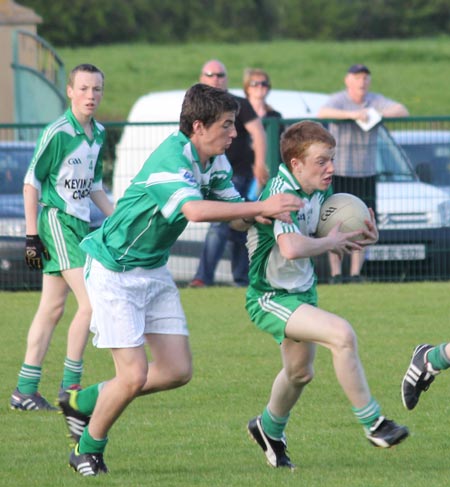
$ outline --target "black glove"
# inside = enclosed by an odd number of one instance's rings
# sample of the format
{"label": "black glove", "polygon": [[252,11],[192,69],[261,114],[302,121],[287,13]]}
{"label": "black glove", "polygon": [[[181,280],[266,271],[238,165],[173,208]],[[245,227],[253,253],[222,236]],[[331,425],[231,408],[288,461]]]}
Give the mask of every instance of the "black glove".
{"label": "black glove", "polygon": [[50,256],[48,251],[40,239],[39,235],[26,235],[26,246],[25,259],[27,264],[30,269],[42,269],[42,253],[46,259],[50,261]]}

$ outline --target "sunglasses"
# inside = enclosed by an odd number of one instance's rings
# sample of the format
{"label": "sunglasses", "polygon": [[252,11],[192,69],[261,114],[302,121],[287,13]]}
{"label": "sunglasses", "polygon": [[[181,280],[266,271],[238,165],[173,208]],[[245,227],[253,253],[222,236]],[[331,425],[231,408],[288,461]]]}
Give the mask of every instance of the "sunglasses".
{"label": "sunglasses", "polygon": [[267,81],[250,81],[249,84],[250,87],[255,87],[260,86],[268,88],[270,88],[270,83]]}
{"label": "sunglasses", "polygon": [[209,78],[215,77],[220,78],[224,78],[226,75],[226,73],[222,72],[215,73],[213,72],[203,72],[203,75]]}

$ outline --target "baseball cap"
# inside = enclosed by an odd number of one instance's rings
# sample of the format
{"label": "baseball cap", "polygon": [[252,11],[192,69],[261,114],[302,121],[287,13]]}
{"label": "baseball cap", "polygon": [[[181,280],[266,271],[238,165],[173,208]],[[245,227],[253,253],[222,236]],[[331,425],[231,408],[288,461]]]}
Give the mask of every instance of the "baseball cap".
{"label": "baseball cap", "polygon": [[348,69],[348,73],[352,73],[354,74],[363,72],[369,74],[370,76],[370,71],[366,65],[362,64],[354,64]]}

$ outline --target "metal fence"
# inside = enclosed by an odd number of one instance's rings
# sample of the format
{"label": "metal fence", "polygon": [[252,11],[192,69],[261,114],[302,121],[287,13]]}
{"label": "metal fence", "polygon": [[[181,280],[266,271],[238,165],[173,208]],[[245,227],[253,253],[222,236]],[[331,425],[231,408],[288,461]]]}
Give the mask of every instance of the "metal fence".
{"label": "metal fence", "polygon": [[[376,137],[361,144],[360,150],[370,152],[376,159],[376,201],[377,219],[380,232],[380,242],[367,250],[363,273],[371,281],[450,280],[450,116],[390,119],[376,131]],[[33,143],[44,126],[37,124],[2,124],[0,131],[0,289],[35,289],[40,287],[40,273],[28,271],[23,263],[24,233],[23,202],[21,196],[23,175],[33,150]],[[177,123],[140,123],[112,122],[104,124],[108,133],[104,164],[104,179],[117,200],[149,155],[167,135],[177,129]],[[176,281],[181,284],[189,282],[195,273],[202,244],[209,224],[190,224],[174,247],[168,264]],[[298,120],[265,120],[268,143],[267,161],[271,175],[275,174],[280,160],[279,135],[283,128]],[[227,250],[216,272],[216,282],[226,284],[232,283],[228,251]],[[320,282],[328,282],[328,262],[325,255],[315,261]],[[344,271],[348,270],[348,263],[344,261]],[[320,121],[326,125],[332,121]]]}

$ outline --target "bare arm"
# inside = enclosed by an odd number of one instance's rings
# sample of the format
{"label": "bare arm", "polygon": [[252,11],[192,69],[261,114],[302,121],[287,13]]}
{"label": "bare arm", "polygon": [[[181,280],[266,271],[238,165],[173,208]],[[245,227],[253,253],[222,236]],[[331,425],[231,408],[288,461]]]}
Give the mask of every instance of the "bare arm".
{"label": "bare arm", "polygon": [[200,222],[230,221],[240,219],[245,219],[251,221],[257,218],[276,218],[288,214],[292,211],[297,211],[303,204],[301,199],[291,194],[284,194],[280,193],[269,198],[263,201],[249,202],[237,202],[237,203],[217,201],[201,200],[190,201],[184,204],[182,208],[182,212],[189,221]]}
{"label": "bare arm", "polygon": [[264,186],[267,181],[269,176],[266,164],[266,137],[263,125],[260,119],[256,118],[245,124],[245,127],[251,136],[253,144],[254,156],[254,164],[253,169],[254,175],[261,187]]}
{"label": "bare arm", "polygon": [[409,112],[405,106],[399,103],[396,103],[384,109],[381,113],[382,116],[387,118],[392,117],[405,117],[409,116]]}
{"label": "bare arm", "polygon": [[[239,231],[246,231],[256,222],[263,224],[271,224],[273,219],[261,216],[257,216],[253,219],[243,218],[236,219],[229,222],[230,227],[234,230]],[[287,223],[292,223],[292,219],[290,213],[286,212],[277,216],[277,219]]]}
{"label": "bare arm", "polygon": [[107,196],[104,190],[93,191],[90,195],[92,200],[97,207],[107,216],[111,215],[114,209],[113,205]]}
{"label": "bare arm", "polygon": [[348,110],[326,107],[322,107],[318,113],[317,117],[320,118],[340,120],[350,120],[366,122],[369,118],[368,108],[364,108],[359,110]]}
{"label": "bare arm", "polygon": [[43,266],[43,258],[50,260],[50,255],[47,249],[43,243],[38,233],[38,227],[37,223],[38,219],[38,211],[39,193],[38,189],[27,183],[23,186],[24,205],[26,228],[25,257],[26,263],[30,269],[35,269],[40,270]]}
{"label": "bare arm", "polygon": [[[355,110],[345,110],[328,107],[322,107],[319,111],[317,116],[318,118],[342,120],[359,120],[363,121],[367,120],[367,109]],[[382,110],[380,114],[385,118],[394,117],[404,117],[409,116],[409,113],[405,106],[399,103],[394,104],[389,106]]]}
{"label": "bare arm", "polygon": [[356,242],[350,240],[362,233],[358,230],[354,232],[343,233],[339,231],[339,224],[334,227],[326,237],[318,238],[309,237],[296,233],[291,233],[281,234],[277,240],[280,250],[282,256],[289,260],[294,259],[312,257],[320,255],[329,251],[336,253],[341,257],[346,253],[349,253],[354,250],[361,250],[362,247]]}
{"label": "bare arm", "polygon": [[[318,256],[326,252],[332,252],[342,258],[344,254],[349,253],[354,250],[361,250],[363,247],[377,243],[379,236],[373,209],[369,208],[371,219],[365,221],[366,227],[352,232],[340,232],[340,223],[332,229],[326,237],[318,238],[307,237],[296,233],[290,233],[279,235],[277,242],[280,248],[281,255],[287,259],[294,259]],[[358,237],[357,242],[351,239]]]}
{"label": "bare arm", "polygon": [[38,213],[38,209],[39,193],[37,189],[33,186],[29,184],[24,184],[23,190],[24,202],[24,206],[26,226],[26,235],[37,235],[38,233],[37,225]]}
{"label": "bare arm", "polygon": [[317,115],[318,118],[330,119],[343,120],[356,120],[361,118],[364,116],[361,114],[365,113],[365,110],[346,110],[328,107],[322,107],[319,111]]}

